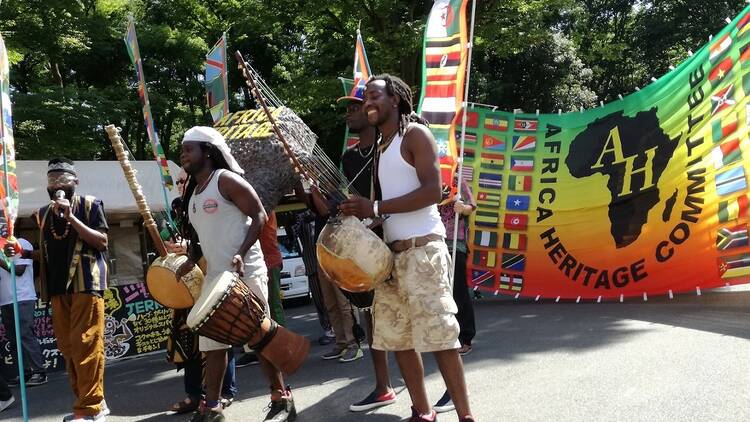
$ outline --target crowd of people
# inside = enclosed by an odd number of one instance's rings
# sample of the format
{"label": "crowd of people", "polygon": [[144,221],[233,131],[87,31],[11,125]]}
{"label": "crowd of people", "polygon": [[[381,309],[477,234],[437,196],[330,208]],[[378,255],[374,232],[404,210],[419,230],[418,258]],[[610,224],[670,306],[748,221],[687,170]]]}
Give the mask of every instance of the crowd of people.
{"label": "crowd of people", "polygon": [[[394,75],[372,76],[365,86],[338,100],[346,106],[346,122],[350,131],[359,134],[359,143],[347,149],[342,158],[342,171],[358,194],[336,204],[315,188],[297,190],[309,210],[298,228],[310,285],[323,332],[319,342],[333,347],[318,358],[348,363],[364,357],[366,340],[373,365],[374,388],[368,396],[351,404],[350,411],[361,412],[394,403],[397,399],[390,376],[389,355],[394,356],[412,403],[411,421],[436,421],[437,413],[455,410],[461,422],[473,422],[461,355],[470,354],[475,333],[473,308],[466,281],[467,234],[466,219],[476,208],[469,185],[463,183],[454,199],[442,188],[436,143],[425,122],[414,113],[410,87]],[[0,302],[3,322],[10,336],[21,336],[29,386],[44,384],[48,379],[33,331],[33,310],[37,299],[33,273],[34,261],[38,265],[40,299],[51,303],[55,336],[65,364],[75,401],[65,421],[103,421],[110,411],[104,399],[104,291],[107,287],[107,222],[100,199],[77,194],[78,176],[73,161],[64,158],[49,160],[47,188],[51,201],[34,215],[39,227],[38,250],[21,238],[22,253],[5,247],[17,275],[20,330],[15,334],[8,266],[0,271]],[[206,295],[224,272],[235,272],[262,302],[264,315],[285,326],[280,289],[281,256],[276,237],[277,223],[274,211],[266,210],[220,133],[212,128],[197,126],[183,135],[180,158],[183,173],[177,179],[180,197],[172,203],[172,218],[177,227],[161,232],[168,252],[189,256],[177,272],[177,278],[199,265],[205,275],[200,297]],[[167,345],[168,359],[183,371],[185,396],[169,409],[176,414],[192,413],[191,422],[224,421],[223,409],[231,405],[236,394],[236,367],[258,362],[269,388],[270,405],[264,421],[295,421],[297,412],[292,392],[279,367],[246,345],[242,350],[191,331],[186,325],[189,309],[173,310],[173,329]],[[373,222],[373,229],[394,253],[394,268],[390,278],[357,300],[337,286],[316,263],[314,244],[327,220],[337,214],[350,215]],[[438,401],[430,401],[426,394],[422,353],[433,353],[447,389]],[[13,403],[13,396],[0,376],[0,411]],[[450,251],[456,245],[455,262]]]}

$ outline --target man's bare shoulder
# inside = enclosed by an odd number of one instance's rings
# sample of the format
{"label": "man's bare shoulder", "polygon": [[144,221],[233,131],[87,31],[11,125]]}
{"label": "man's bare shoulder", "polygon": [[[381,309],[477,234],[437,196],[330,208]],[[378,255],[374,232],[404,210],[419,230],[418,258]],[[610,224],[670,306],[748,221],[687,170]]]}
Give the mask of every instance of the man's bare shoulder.
{"label": "man's bare shoulder", "polygon": [[219,176],[219,182],[220,186],[232,187],[245,186],[250,186],[249,182],[242,176],[232,171],[223,171]]}
{"label": "man's bare shoulder", "polygon": [[431,145],[435,145],[435,141],[434,137],[432,133],[428,127],[422,124],[416,123],[411,123],[408,127],[406,132],[404,136],[404,141],[410,145],[421,146]]}

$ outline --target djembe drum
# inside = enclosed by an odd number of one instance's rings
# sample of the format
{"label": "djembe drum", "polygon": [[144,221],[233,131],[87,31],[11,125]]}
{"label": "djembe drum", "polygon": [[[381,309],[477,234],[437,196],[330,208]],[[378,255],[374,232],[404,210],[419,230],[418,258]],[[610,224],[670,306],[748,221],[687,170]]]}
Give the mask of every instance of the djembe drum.
{"label": "djembe drum", "polygon": [[199,334],[224,344],[235,345],[247,345],[271,362],[274,366],[286,374],[295,373],[306,359],[310,346],[309,340],[284,328],[266,316],[262,300],[242,281],[236,273],[225,271],[214,280],[212,289],[201,296],[189,314],[186,325]]}

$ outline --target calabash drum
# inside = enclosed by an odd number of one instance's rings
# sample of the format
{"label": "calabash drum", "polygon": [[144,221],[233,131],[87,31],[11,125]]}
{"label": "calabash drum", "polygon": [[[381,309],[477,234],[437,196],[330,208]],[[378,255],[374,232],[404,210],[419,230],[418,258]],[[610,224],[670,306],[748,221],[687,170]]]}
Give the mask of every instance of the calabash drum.
{"label": "calabash drum", "polygon": [[224,272],[215,279],[211,290],[202,294],[189,314],[187,320],[188,327],[205,337],[229,345],[247,345],[260,354],[285,374],[295,373],[305,360],[310,348],[309,340],[288,330],[266,317],[262,300],[234,273]]}
{"label": "calabash drum", "polygon": [[[357,294],[355,305],[367,305],[369,294],[373,287],[387,279],[391,273],[393,265],[393,254],[384,242],[358,219],[352,216],[331,218],[322,231],[317,242],[316,249],[319,265],[327,277],[343,290],[350,293]],[[355,295],[347,295],[351,298]]]}
{"label": "calabash drum", "polygon": [[373,303],[374,297],[374,290],[366,291],[368,292],[355,293],[340,289],[343,295],[355,306],[360,309],[367,310],[371,308]]}
{"label": "calabash drum", "polygon": [[200,268],[196,266],[189,272],[178,280],[176,274],[181,265],[188,260],[188,256],[171,253],[165,256],[157,258],[151,265],[146,275],[146,283],[150,293],[158,303],[170,308],[179,309],[191,308],[200,295],[204,277]]}

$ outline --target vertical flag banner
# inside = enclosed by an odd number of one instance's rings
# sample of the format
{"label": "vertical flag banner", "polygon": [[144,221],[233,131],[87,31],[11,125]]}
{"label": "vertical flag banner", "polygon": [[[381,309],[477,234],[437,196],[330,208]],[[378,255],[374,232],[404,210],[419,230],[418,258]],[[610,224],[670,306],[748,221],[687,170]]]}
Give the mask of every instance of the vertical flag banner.
{"label": "vertical flag banner", "polygon": [[479,290],[527,297],[596,298],[642,297],[644,293],[662,295],[750,282],[750,255],[748,197],[748,178],[750,171],[750,6],[707,44],[669,73],[639,91],[598,108],[565,114],[515,114],[484,107],[468,107],[465,165],[479,207],[470,222],[468,273]]}
{"label": "vertical flag banner", "polygon": [[457,150],[455,130],[460,124],[459,114],[463,101],[465,75],[468,56],[467,44],[468,36],[466,17],[467,0],[435,0],[427,21],[424,40],[421,96],[417,112],[430,123],[430,128],[437,142],[443,184],[451,185],[457,164]]}
{"label": "vertical flag banner", "polygon": [[13,226],[16,221],[19,203],[19,192],[16,174],[15,153],[10,96],[9,69],[8,53],[2,37],[0,35],[0,111],[1,115],[0,128],[0,141],[2,148],[0,155],[0,202],[2,209],[0,216],[0,246],[3,246],[7,238],[13,235]]}
{"label": "vertical flag banner", "polygon": [[[353,79],[339,78],[342,83],[344,94],[344,98],[348,97],[357,98],[363,98],[366,84],[372,74],[361,34],[358,28],[355,44],[355,49],[353,69]],[[350,133],[347,126],[346,131],[343,151],[356,144],[359,140],[358,135]]]}
{"label": "vertical flag banner", "polygon": [[226,35],[223,35],[209,52],[206,56],[205,69],[205,77],[204,81],[207,93],[207,104],[214,124],[229,113],[228,102],[228,90],[226,50]]}
{"label": "vertical flag banner", "polygon": [[173,180],[170,174],[166,157],[158,136],[150,107],[141,58],[139,50],[134,21],[130,19],[126,36],[124,40],[130,57],[136,71],[139,98],[141,102],[143,110],[144,121],[149,139],[152,145],[154,156],[159,166],[163,185],[168,189],[171,190],[173,186]]}

